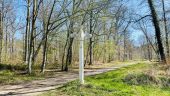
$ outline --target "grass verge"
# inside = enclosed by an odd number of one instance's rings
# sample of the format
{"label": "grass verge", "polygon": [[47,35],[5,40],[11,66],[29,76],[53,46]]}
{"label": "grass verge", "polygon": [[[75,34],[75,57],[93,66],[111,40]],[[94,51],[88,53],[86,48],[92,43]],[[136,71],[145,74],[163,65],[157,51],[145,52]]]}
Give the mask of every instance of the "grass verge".
{"label": "grass verge", "polygon": [[31,75],[27,74],[25,70],[26,70],[26,65],[19,65],[21,66],[17,65],[3,64],[0,64],[0,85],[12,84],[16,84],[28,82],[34,80],[40,80],[51,77],[55,75],[55,72],[45,72],[45,74],[40,73],[39,71],[35,72],[34,71]]}
{"label": "grass verge", "polygon": [[[33,66],[33,70],[34,69],[32,74],[30,75],[26,74],[26,72],[27,66],[23,64],[0,64],[0,85],[11,84],[16,84],[23,83],[34,80],[41,80],[47,78],[56,76],[57,72],[55,72],[56,68],[60,67],[56,64],[49,64],[47,68],[48,69],[52,71],[46,71],[45,74],[40,73],[39,66],[40,68],[40,65],[36,64]],[[107,65],[107,69],[110,66],[117,66],[122,64],[122,62],[113,62],[115,63],[111,62],[113,63],[109,63],[98,65],[94,65],[89,67],[92,69],[96,69],[105,68]],[[125,62],[128,64],[133,62],[134,64],[134,61],[130,62]],[[73,69],[74,71],[78,70],[78,67],[77,69]]]}
{"label": "grass verge", "polygon": [[78,82],[78,80],[68,83],[61,87],[43,94],[39,96],[170,96],[170,89],[167,87],[160,87],[155,85],[145,84],[128,84],[128,83],[124,81],[127,76],[134,73],[136,74],[141,73],[145,70],[149,69],[151,66],[152,65],[141,63],[136,65],[130,65],[132,66],[122,68],[117,70],[108,72],[101,74],[93,76],[86,77],[85,80],[86,84],[84,85],[80,85]]}

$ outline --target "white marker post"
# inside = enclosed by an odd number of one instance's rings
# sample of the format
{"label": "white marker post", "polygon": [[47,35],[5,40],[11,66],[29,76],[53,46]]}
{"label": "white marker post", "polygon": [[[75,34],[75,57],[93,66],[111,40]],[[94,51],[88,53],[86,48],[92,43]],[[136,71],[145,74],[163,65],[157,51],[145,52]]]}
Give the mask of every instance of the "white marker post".
{"label": "white marker post", "polygon": [[84,84],[84,38],[85,36],[82,25],[80,31],[80,44],[79,48],[80,46],[79,53],[79,79],[81,84]]}
{"label": "white marker post", "polygon": [[[81,84],[84,84],[84,40],[85,36],[89,37],[90,39],[92,36],[92,35],[87,33],[85,34],[83,30],[83,26],[81,26],[80,29],[80,33],[79,38],[80,42],[79,49],[79,80]],[[79,35],[77,34],[73,34],[75,33],[71,34],[70,38],[71,36],[71,38],[76,37]]]}

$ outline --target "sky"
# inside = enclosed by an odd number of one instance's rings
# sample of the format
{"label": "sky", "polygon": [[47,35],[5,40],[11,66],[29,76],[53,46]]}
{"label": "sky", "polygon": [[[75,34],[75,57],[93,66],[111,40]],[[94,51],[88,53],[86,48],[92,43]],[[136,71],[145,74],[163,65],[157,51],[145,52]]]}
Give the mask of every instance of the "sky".
{"label": "sky", "polygon": [[[150,11],[148,11],[148,7],[146,2],[144,2],[142,3],[143,0],[128,0],[128,6],[127,4],[128,8],[129,8],[134,12],[137,14],[141,16],[144,16],[150,14]],[[134,23],[133,22],[131,27],[130,25],[130,30],[132,34],[131,33],[131,38],[134,42],[134,43],[136,46],[140,46],[139,37],[140,39],[142,34],[143,36],[143,32],[139,31],[141,30],[136,30],[132,27],[136,24]]]}
{"label": "sky", "polygon": [[[128,6],[130,7],[128,8],[132,8],[136,13],[141,15],[142,16],[148,15],[150,14],[150,10],[147,3],[147,0],[129,0]],[[144,35],[141,31],[133,30],[133,27],[131,31],[134,31],[131,33],[133,33],[131,37],[134,41],[135,39],[135,43],[137,46],[141,44],[139,44],[140,41],[138,40],[142,37],[139,36]],[[159,19],[163,18],[162,8],[162,4],[161,2],[160,4],[161,0],[153,0],[156,7],[155,6],[156,10],[156,13],[157,11],[158,17]],[[154,29],[154,28],[152,24],[152,21],[150,20],[147,25],[148,25],[148,33],[152,35],[153,37],[155,32]],[[165,4],[165,10],[169,10],[170,8],[170,0],[164,0]],[[168,16],[170,16],[170,12],[169,14],[165,14]],[[145,1],[143,2],[141,4],[141,1]],[[163,34],[162,37],[163,39]]]}
{"label": "sky", "polygon": [[[22,22],[22,23],[26,22],[25,16],[26,14],[26,8],[25,4],[26,6],[25,0],[13,0],[14,2],[14,6],[16,10],[16,16],[17,14],[16,18],[17,16],[17,22]],[[19,30],[21,31],[17,31],[15,37],[17,39],[22,39],[22,36],[23,30]]]}
{"label": "sky", "polygon": [[[145,3],[141,3],[141,1],[144,1],[142,0],[126,0],[129,1],[125,3],[130,9],[130,10],[135,12],[135,13],[140,15],[143,16],[150,14],[150,11],[148,10],[148,6],[146,2]],[[25,0],[13,0],[15,1],[15,5],[17,9],[17,14],[18,22],[23,22],[27,21],[25,19],[26,12],[26,8],[25,4],[26,6]],[[131,38],[134,42],[136,46],[140,45],[138,41],[138,40],[143,33],[142,32],[138,30],[134,30],[132,26],[131,25],[130,30],[132,34],[131,33]],[[18,39],[22,38],[21,37],[21,32],[17,32],[16,37]],[[19,19],[22,18],[22,21]],[[143,0],[145,1],[147,1],[147,0]]]}

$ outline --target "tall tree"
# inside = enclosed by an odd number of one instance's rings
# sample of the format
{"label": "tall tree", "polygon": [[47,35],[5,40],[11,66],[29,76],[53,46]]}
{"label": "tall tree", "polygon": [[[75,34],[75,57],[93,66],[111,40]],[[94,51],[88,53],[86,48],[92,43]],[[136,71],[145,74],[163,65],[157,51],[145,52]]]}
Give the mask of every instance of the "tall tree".
{"label": "tall tree", "polygon": [[24,60],[26,64],[28,64],[28,60],[29,48],[29,42],[30,28],[30,0],[27,0],[27,11],[26,24],[25,38],[25,41],[24,45],[25,43],[24,56]]}
{"label": "tall tree", "polygon": [[[56,5],[56,0],[54,0],[50,13],[49,13],[47,21],[46,22],[46,18],[45,15],[47,14],[42,14],[45,16],[43,16],[44,30],[44,34],[43,34],[45,38],[43,48],[43,59],[41,67],[41,72],[45,73],[44,72],[45,66],[46,66],[47,56],[47,42],[48,38],[49,28],[51,17],[54,9],[55,3]],[[45,13],[45,12],[46,11],[42,12]]]}
{"label": "tall tree", "polygon": [[0,63],[2,60],[1,61],[2,50],[2,46],[3,34],[3,21],[2,18],[3,20],[2,16],[3,18],[2,14],[2,10],[0,10]]}
{"label": "tall tree", "polygon": [[[90,55],[89,65],[92,65],[93,61],[93,42],[92,38],[90,38],[89,43],[89,57]],[[92,34],[93,30],[93,10],[91,10],[90,13],[90,32],[88,33]],[[91,0],[90,4],[91,3],[92,4],[91,7],[93,7],[93,0]]]}
{"label": "tall tree", "polygon": [[164,52],[164,50],[162,42],[161,33],[159,25],[158,17],[156,11],[152,0],[148,0],[148,4],[151,12],[153,25],[154,25],[156,37],[158,46],[158,50],[160,55],[160,58],[163,63],[166,63],[166,58]]}
{"label": "tall tree", "polygon": [[168,37],[169,33],[168,35],[167,21],[165,8],[165,4],[164,0],[161,0],[162,2],[163,15],[164,27],[165,33],[165,37],[166,51],[167,56],[168,58],[170,54],[169,53],[169,41]]}
{"label": "tall tree", "polygon": [[[73,34],[74,30],[75,19],[71,17],[72,18],[69,18],[69,24],[67,32],[67,40],[66,44],[67,48],[66,57],[66,62],[65,66],[62,66],[62,70],[64,71],[68,71],[68,67],[72,62],[72,47],[74,39],[74,37],[71,37],[71,34]],[[81,1],[73,0],[72,3],[72,11],[70,15],[68,11],[68,13],[69,17],[72,16],[73,16],[77,13],[76,12],[80,5],[82,1],[80,0]]]}
{"label": "tall tree", "polygon": [[28,59],[29,57],[28,61],[29,59],[28,64],[28,73],[31,74],[32,70],[32,65],[34,58],[33,60],[34,51],[34,47],[35,43],[34,45],[35,41],[34,43],[35,39],[36,35],[35,37],[35,32],[36,26],[35,28],[36,24],[36,21],[39,9],[40,3],[41,5],[42,0],[39,1],[37,5],[37,0],[33,0],[33,6],[32,11],[33,9],[32,14],[32,20],[31,29],[32,27],[30,34],[30,38],[29,42],[30,40],[29,47],[29,54]]}
{"label": "tall tree", "polygon": [[1,0],[0,5],[1,3],[0,16],[0,62],[2,62],[2,50],[3,44],[2,46],[3,38],[3,23],[4,13],[3,15],[4,7],[4,0]]}

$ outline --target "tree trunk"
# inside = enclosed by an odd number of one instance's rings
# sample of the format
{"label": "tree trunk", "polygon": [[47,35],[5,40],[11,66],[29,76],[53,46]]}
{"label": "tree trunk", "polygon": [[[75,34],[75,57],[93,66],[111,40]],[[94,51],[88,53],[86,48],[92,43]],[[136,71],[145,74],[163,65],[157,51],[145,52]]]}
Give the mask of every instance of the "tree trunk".
{"label": "tree trunk", "polygon": [[[105,34],[103,37],[103,42],[104,40],[103,44],[104,42],[103,47],[103,62],[104,64],[107,60],[106,53],[107,52],[106,47],[107,47],[106,44],[106,39],[107,41]],[[103,33],[106,34],[106,21],[102,22],[104,23],[103,26]]]}
{"label": "tree trunk", "polygon": [[1,56],[2,58],[2,52],[3,44],[2,46],[3,38],[3,16],[4,4],[4,0],[1,1],[2,8],[0,10],[0,62],[1,64],[2,60]]}
{"label": "tree trunk", "polygon": [[126,45],[126,31],[124,31],[124,40],[123,38],[124,46],[124,52],[123,50],[124,54],[123,57],[123,61],[126,61],[127,57],[126,48],[127,50]]}
{"label": "tree trunk", "polygon": [[148,39],[147,42],[147,47],[148,59],[150,62],[152,60],[151,55],[151,50],[150,45]]}
{"label": "tree trunk", "polygon": [[166,51],[166,52],[168,58],[170,54],[169,53],[169,41],[168,36],[169,34],[168,33],[167,22],[165,9],[165,5],[164,0],[162,0],[163,12],[164,26],[165,33],[165,37]]}
{"label": "tree trunk", "polygon": [[11,45],[11,58],[13,61],[14,55],[14,34],[12,34],[12,38]]}
{"label": "tree trunk", "polygon": [[[92,65],[93,61],[93,43],[92,38],[91,36],[89,43],[89,55],[90,57],[89,61],[89,65]],[[92,31],[93,28],[93,24],[92,26],[93,21],[92,23],[93,17],[93,11],[91,9],[90,16],[90,34],[92,34],[93,29]]]}
{"label": "tree trunk", "polygon": [[166,58],[164,52],[164,50],[161,37],[161,33],[159,25],[159,23],[158,19],[157,14],[154,7],[153,2],[152,0],[148,0],[149,7],[151,11],[152,18],[153,20],[152,21],[155,28],[155,32],[158,45],[158,51],[159,51],[162,63],[166,63]]}
{"label": "tree trunk", "polygon": [[36,2],[37,4],[36,0],[34,0],[33,5],[33,10],[32,15],[33,13],[32,22],[32,27],[30,40],[29,49],[30,47],[29,51],[29,55],[28,59],[29,57],[28,66],[28,73],[31,74],[32,72],[32,65],[33,61],[32,63],[33,54],[34,42],[33,44],[34,40],[34,34],[35,28],[36,16],[36,12],[37,8],[35,7],[37,6]]}
{"label": "tree trunk", "polygon": [[25,63],[28,64],[28,60],[29,48],[29,40],[30,26],[30,0],[27,0],[27,17],[26,22],[27,22],[26,26],[25,39],[25,46],[24,59]]}
{"label": "tree trunk", "polygon": [[47,55],[47,34],[46,36],[43,48],[43,61],[41,67],[41,72],[44,73],[45,65],[46,67]]}
{"label": "tree trunk", "polygon": [[70,36],[73,32],[74,21],[71,20],[70,23],[68,33],[68,38],[69,38],[67,51],[66,62],[64,69],[64,71],[68,71],[68,64],[69,66],[72,62],[72,47],[74,38],[70,38]]}
{"label": "tree trunk", "polygon": [[85,58],[84,68],[86,65],[88,61],[89,63],[88,58],[89,54],[89,50],[90,44],[87,49],[87,53],[85,57],[86,59]]}
{"label": "tree trunk", "polygon": [[[44,34],[45,38],[43,46],[43,59],[41,67],[41,72],[44,73],[45,65],[46,67],[47,55],[47,27],[46,20],[45,20],[44,21]],[[44,10],[44,12],[45,12],[45,11]],[[44,18],[45,19],[45,16]]]}
{"label": "tree trunk", "polygon": [[72,48],[73,40],[75,39],[71,38],[70,37],[69,45],[67,51],[66,64],[64,70],[64,71],[68,71],[68,65],[71,65],[72,61]]}
{"label": "tree trunk", "polygon": [[3,30],[2,25],[3,27],[2,23],[3,24],[2,18],[3,16],[2,15],[2,11],[0,11],[0,62],[2,62],[1,58],[2,52],[2,46],[3,34]]}
{"label": "tree trunk", "polygon": [[5,39],[5,61],[7,61],[8,48],[8,25],[6,25],[6,32],[5,36],[6,34]]}
{"label": "tree trunk", "polygon": [[[43,11],[43,16],[44,30],[44,36],[42,37],[45,37],[43,49],[43,59],[41,67],[41,72],[45,73],[44,72],[45,66],[46,66],[47,58],[47,47],[48,37],[49,29],[50,21],[52,14],[56,1],[54,0],[54,2],[51,9],[50,13],[48,17],[48,19],[46,22],[46,15],[48,14],[45,14],[45,10],[43,8],[44,13]],[[44,4],[43,1],[42,3]],[[43,7],[44,7],[44,6],[43,5]]]}
{"label": "tree trunk", "polygon": [[64,47],[62,58],[62,63],[61,70],[64,71],[64,67],[65,63],[64,65],[65,53],[68,42],[68,37],[67,35],[67,40]]}

